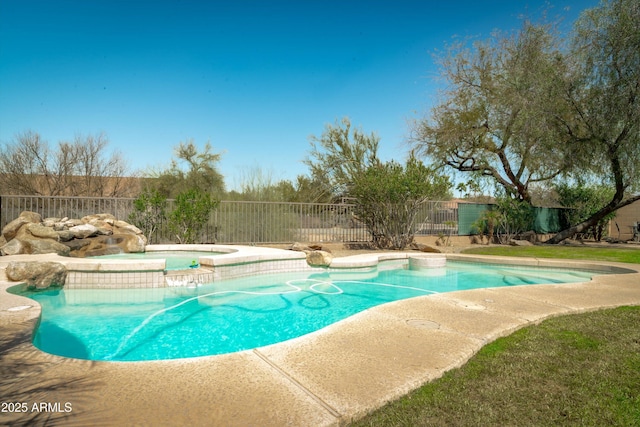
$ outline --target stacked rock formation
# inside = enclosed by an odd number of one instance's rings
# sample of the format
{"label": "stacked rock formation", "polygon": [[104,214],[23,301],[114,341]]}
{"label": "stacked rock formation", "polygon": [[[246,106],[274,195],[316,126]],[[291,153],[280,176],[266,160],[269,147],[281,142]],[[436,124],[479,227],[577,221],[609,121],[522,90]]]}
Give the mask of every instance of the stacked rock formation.
{"label": "stacked rock formation", "polygon": [[20,216],[6,225],[2,230],[2,235],[0,239],[0,255],[7,255],[56,253],[63,256],[83,257],[126,252],[144,252],[147,240],[140,229],[124,221],[118,220],[111,214],[98,214],[86,216],[80,219],[58,218],[47,218],[43,220],[37,212],[23,211]]}

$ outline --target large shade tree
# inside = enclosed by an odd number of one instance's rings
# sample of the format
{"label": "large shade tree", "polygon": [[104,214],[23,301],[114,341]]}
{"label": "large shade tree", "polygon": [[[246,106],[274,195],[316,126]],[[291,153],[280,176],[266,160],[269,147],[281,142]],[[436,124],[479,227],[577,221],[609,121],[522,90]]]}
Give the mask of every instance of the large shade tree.
{"label": "large shade tree", "polygon": [[640,3],[636,0],[604,0],[599,7],[585,11],[577,21],[570,56],[573,73],[568,80],[563,93],[564,100],[570,108],[570,115],[556,117],[568,139],[579,168],[578,172],[590,174],[615,189],[610,199],[588,218],[555,235],[547,242],[557,243],[593,226],[616,210],[640,199],[640,145]]}
{"label": "large shade tree", "polygon": [[497,33],[489,40],[475,43],[470,48],[464,41],[451,45],[439,58],[442,77],[448,82],[440,102],[432,109],[430,117],[415,121],[411,144],[435,163],[460,171],[488,178],[499,184],[510,197],[531,203],[531,186],[555,178],[569,167],[564,145],[547,111],[557,103],[559,75],[565,74],[565,65],[558,44],[549,27],[526,22],[518,32],[508,35]]}
{"label": "large shade tree", "polygon": [[433,109],[431,117],[415,124],[414,145],[441,165],[491,178],[515,198],[530,202],[532,185],[552,181],[576,182],[585,177],[611,186],[614,190],[610,199],[588,218],[555,235],[548,243],[556,243],[592,227],[618,209],[640,199],[640,100],[640,3],[634,0],[603,0],[598,7],[583,11],[569,39],[568,48],[563,48],[546,27],[526,23],[516,36],[496,38],[468,49],[461,45],[454,46],[441,60],[443,73],[449,84],[442,102]]}

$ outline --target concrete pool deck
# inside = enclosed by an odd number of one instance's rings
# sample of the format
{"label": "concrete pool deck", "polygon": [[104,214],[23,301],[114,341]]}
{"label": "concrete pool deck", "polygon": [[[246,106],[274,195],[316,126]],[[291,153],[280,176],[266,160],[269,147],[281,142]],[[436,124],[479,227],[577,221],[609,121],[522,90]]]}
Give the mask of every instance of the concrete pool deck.
{"label": "concrete pool deck", "polygon": [[[22,405],[3,408],[13,410],[0,413],[0,425],[42,425],[57,422],[66,425],[189,425],[331,426],[344,424],[463,364],[485,344],[525,326],[554,316],[627,305],[640,305],[640,265],[629,264],[450,255],[449,259],[489,260],[500,263],[541,264],[577,268],[607,266],[634,271],[630,273],[601,275],[586,283],[554,285],[533,285],[463,291],[419,297],[377,306],[316,332],[286,342],[238,353],[182,360],[145,362],[96,362],[64,358],[41,352],[31,344],[31,335],[40,314],[40,307],[32,300],[4,292],[13,283],[0,276],[0,396],[2,401]],[[369,254],[339,262],[365,262]]]}

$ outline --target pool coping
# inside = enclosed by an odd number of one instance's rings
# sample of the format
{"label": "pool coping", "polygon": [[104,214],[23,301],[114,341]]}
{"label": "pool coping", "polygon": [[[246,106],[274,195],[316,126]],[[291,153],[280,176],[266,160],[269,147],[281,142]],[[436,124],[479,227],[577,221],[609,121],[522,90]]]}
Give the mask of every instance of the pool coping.
{"label": "pool coping", "polygon": [[[485,344],[530,324],[555,316],[627,305],[640,305],[640,265],[603,262],[445,254],[448,260],[576,268],[600,269],[614,274],[596,276],[591,282],[557,285],[533,285],[451,292],[398,301],[374,307],[308,335],[257,349],[224,355],[168,361],[138,362],[94,362],[64,358],[40,352],[31,345],[30,338],[41,308],[32,300],[4,292],[12,283],[0,281],[0,334],[4,342],[17,336],[3,355],[4,368],[21,377],[20,383],[3,377],[0,389],[6,396],[20,397],[21,388],[29,388],[29,382],[49,381],[52,385],[45,395],[23,395],[30,405],[38,400],[72,404],[72,411],[54,413],[56,417],[78,423],[179,425],[212,425],[342,425],[463,364]],[[332,266],[361,265],[392,258],[407,257],[406,253],[375,253],[334,259]],[[28,414],[12,414],[12,419],[19,423],[35,413],[31,410]]]}

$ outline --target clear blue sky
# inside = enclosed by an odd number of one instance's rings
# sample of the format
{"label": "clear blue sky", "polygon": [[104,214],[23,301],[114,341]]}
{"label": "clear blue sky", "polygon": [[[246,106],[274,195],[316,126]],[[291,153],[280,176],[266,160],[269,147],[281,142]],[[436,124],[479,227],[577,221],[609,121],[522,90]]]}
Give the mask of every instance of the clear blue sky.
{"label": "clear blue sky", "polygon": [[[292,179],[308,170],[301,162],[308,152],[310,135],[320,136],[326,124],[346,116],[367,132],[376,131],[381,138],[381,158],[404,160],[409,120],[427,112],[437,96],[436,70],[431,54],[455,36],[479,36],[486,39],[494,29],[509,30],[520,26],[522,14],[536,19],[548,4],[542,0],[455,1],[355,0],[244,1],[48,0],[0,0],[0,142],[5,143],[28,129],[39,133],[52,144],[83,134],[107,133],[111,149],[121,150],[133,170],[168,164],[177,143],[193,138],[200,147],[209,140],[217,152],[225,152],[219,165],[229,190],[237,186],[246,173],[258,166],[276,179]],[[552,0],[551,17],[562,16],[571,23],[583,9],[598,5],[598,0]]]}

